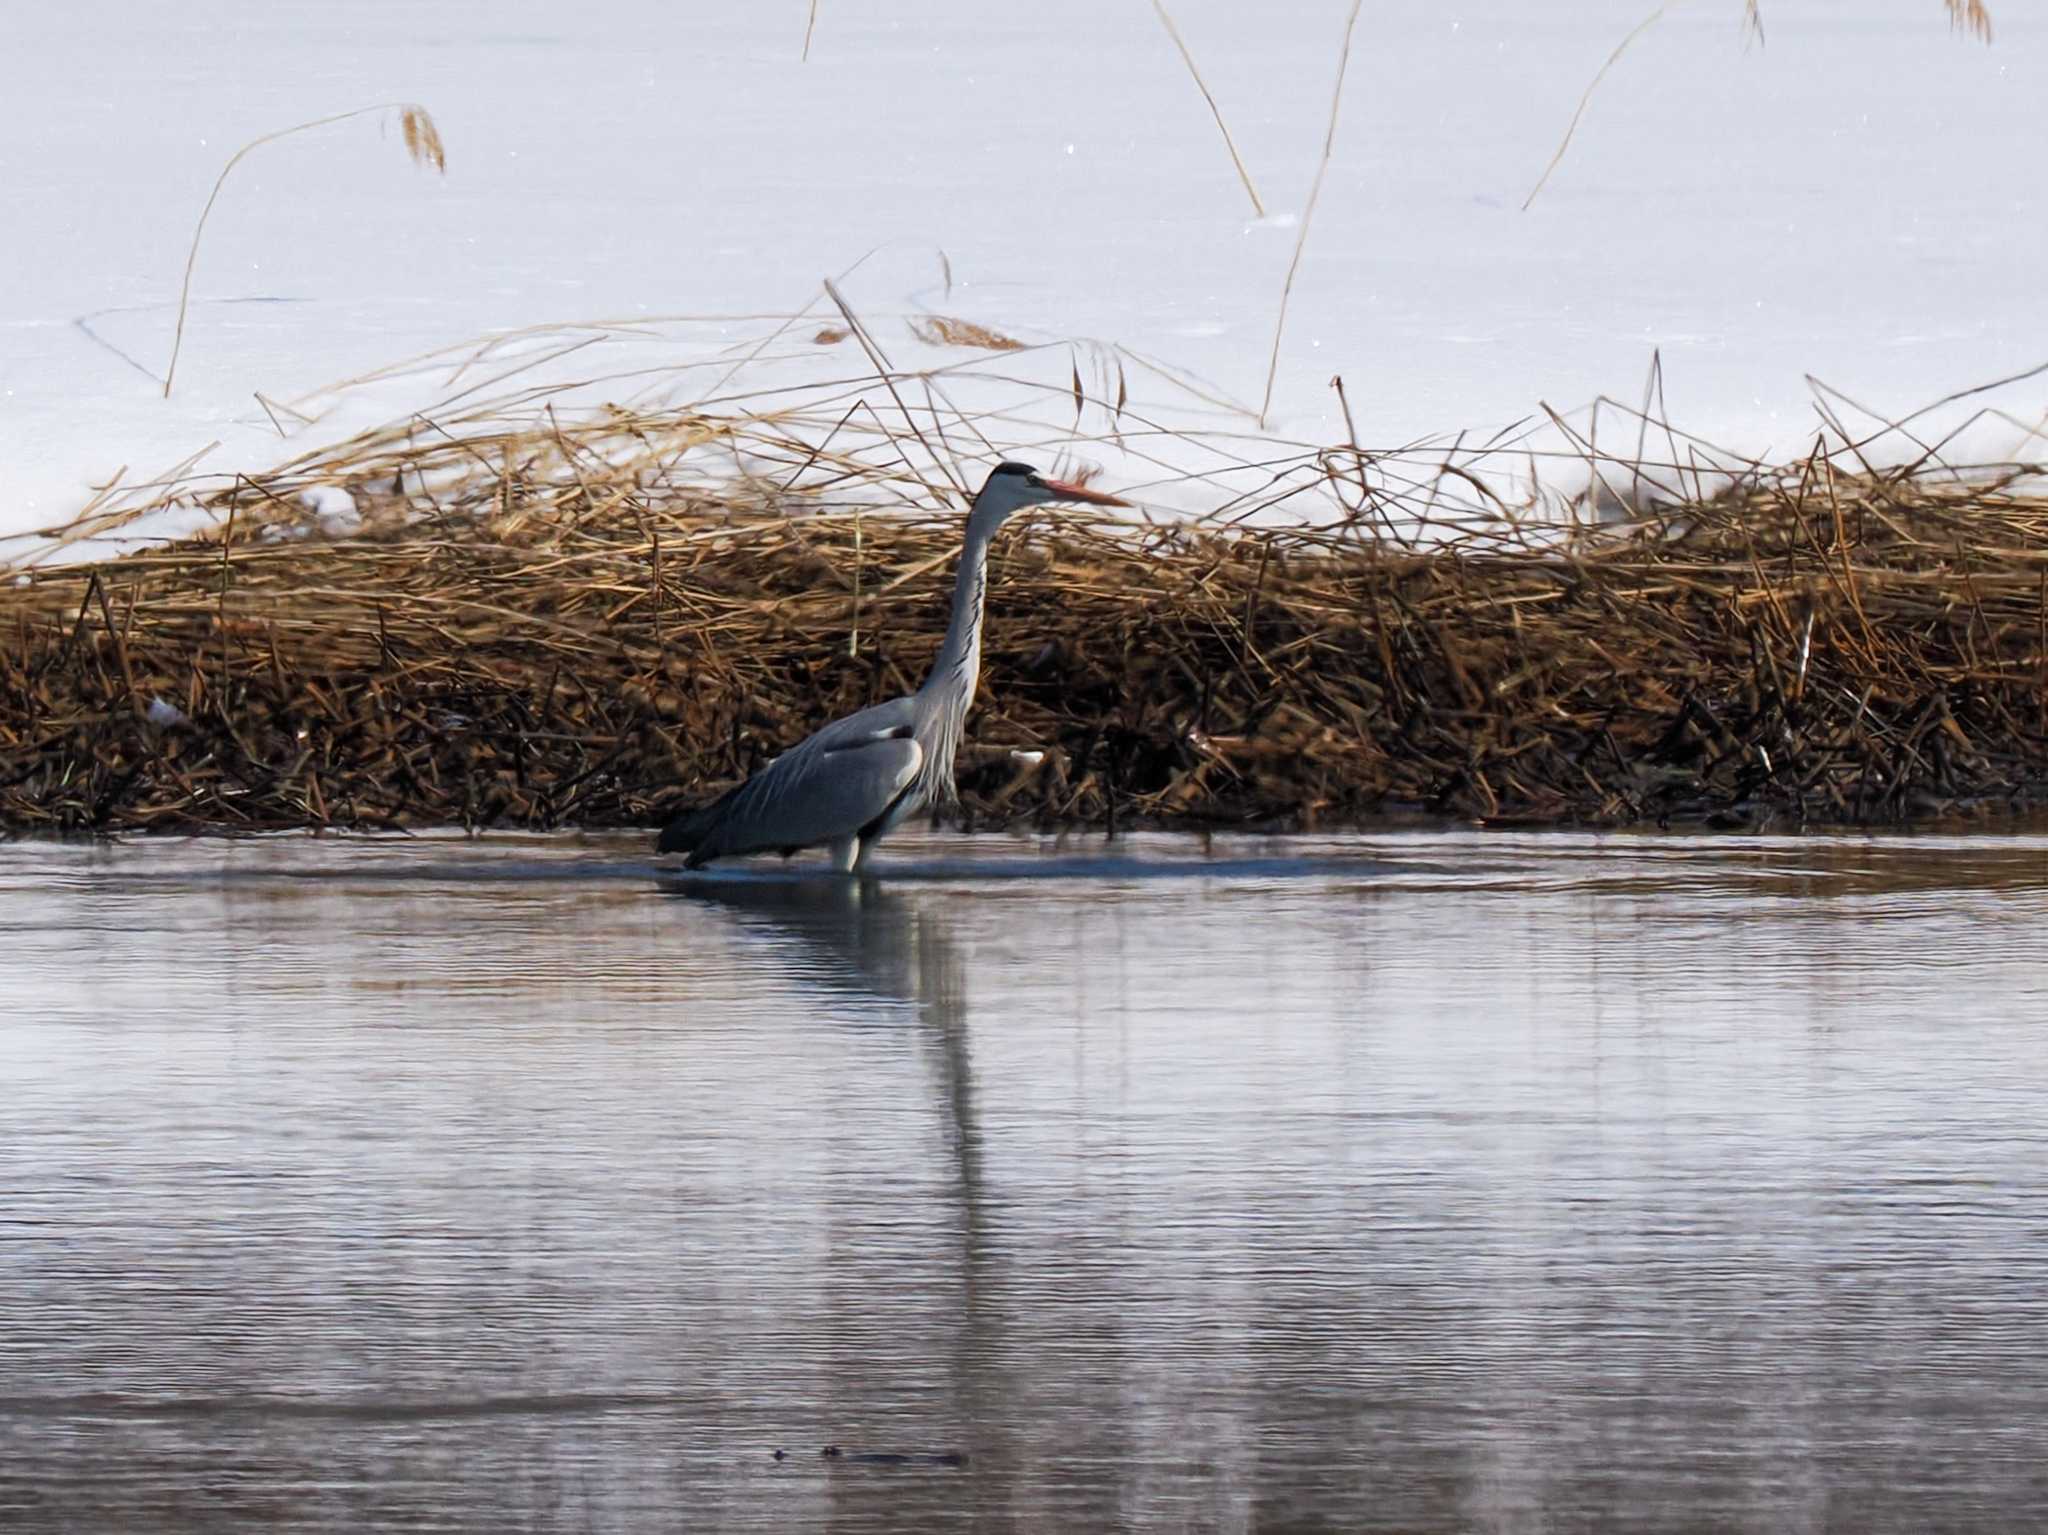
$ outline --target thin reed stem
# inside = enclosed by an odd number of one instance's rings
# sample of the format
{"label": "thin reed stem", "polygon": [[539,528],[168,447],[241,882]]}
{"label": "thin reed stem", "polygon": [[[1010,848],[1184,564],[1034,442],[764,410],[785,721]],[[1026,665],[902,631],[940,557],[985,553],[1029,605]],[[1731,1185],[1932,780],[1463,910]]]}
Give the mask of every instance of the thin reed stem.
{"label": "thin reed stem", "polygon": [[1332,155],[1354,31],[1363,0],[1353,0],[1345,26],[1322,153],[1302,215],[1300,227],[1284,283],[1277,317],[1266,382],[1257,424],[1264,430],[1270,410],[1291,293],[1302,260],[1313,217]]}
{"label": "thin reed stem", "polygon": [[1236,172],[1251,202],[1255,217],[1265,218],[1265,208],[1245,166],[1213,94],[1204,80],[1186,43],[1162,0],[1153,0],[1154,8],[1209,108],[1226,145]]}
{"label": "thin reed stem", "polygon": [[[1670,0],[1666,1],[1637,25],[1622,39],[1585,88],[1564,135],[1539,179],[1522,205],[1522,211],[1527,212],[1564,156],[1591,97],[1607,73],[1635,40],[1661,18],[1669,8]],[[1760,18],[1757,33],[1761,36]]]}
{"label": "thin reed stem", "polygon": [[192,280],[204,230],[226,180],[238,164],[255,149],[293,135],[356,118],[394,110],[399,112],[406,150],[416,163],[430,163],[445,174],[445,151],[437,129],[425,108],[413,103],[388,102],[326,116],[260,136],[239,148],[219,173],[196,224],[183,274],[173,345],[163,384],[163,399],[170,397],[186,324]]}

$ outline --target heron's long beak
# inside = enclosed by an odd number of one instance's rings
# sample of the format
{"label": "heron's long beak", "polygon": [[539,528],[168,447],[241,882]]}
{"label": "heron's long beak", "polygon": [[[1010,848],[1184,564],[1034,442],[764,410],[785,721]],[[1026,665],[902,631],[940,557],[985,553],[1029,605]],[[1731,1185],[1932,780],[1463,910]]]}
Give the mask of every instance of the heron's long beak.
{"label": "heron's long beak", "polygon": [[1041,477],[1040,483],[1061,501],[1117,507],[1129,507],[1131,503],[1111,495],[1090,490],[1078,485]]}

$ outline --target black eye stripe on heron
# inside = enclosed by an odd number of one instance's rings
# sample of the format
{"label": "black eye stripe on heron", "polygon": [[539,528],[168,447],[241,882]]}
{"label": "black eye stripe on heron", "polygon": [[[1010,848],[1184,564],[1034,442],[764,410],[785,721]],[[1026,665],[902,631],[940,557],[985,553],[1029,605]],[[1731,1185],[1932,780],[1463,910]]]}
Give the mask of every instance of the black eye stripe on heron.
{"label": "black eye stripe on heron", "polygon": [[988,546],[1007,517],[1029,505],[1067,501],[1124,507],[1128,502],[1075,485],[1045,479],[1030,465],[1004,461],[990,473],[970,510],[948,629],[930,674],[916,693],[865,709],[816,732],[710,805],[678,817],[662,831],[658,852],[684,852],[690,869],[726,856],[828,845],[840,872],[859,872],[876,842],[903,819],[932,803],[952,799],[954,760],[978,680]]}

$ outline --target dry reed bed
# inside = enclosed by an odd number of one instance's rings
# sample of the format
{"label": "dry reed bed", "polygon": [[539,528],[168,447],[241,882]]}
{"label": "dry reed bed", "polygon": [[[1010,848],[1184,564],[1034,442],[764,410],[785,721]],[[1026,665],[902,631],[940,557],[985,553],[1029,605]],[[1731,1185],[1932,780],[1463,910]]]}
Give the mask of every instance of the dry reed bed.
{"label": "dry reed bed", "polygon": [[[1316,530],[1198,524],[1148,526],[1054,512],[1004,534],[995,558],[983,689],[970,729],[961,809],[971,824],[1311,826],[1415,810],[1510,822],[1780,824],[1889,821],[1958,808],[2035,803],[2048,783],[2048,507],[2002,480],[1844,474],[1819,458],[1628,526],[1524,537],[1511,529],[1422,550],[1376,539],[1366,523]],[[283,484],[243,483],[216,501],[226,524],[207,536],[101,562],[44,569],[0,591],[0,826],[14,833],[650,825],[729,784],[827,718],[916,686],[943,630],[960,519],[931,512],[793,514],[788,497],[650,485],[645,465],[607,465],[556,432],[550,473],[528,439],[462,443],[468,476],[429,495],[394,481],[379,500],[363,463],[347,466],[369,521],[349,538],[321,538]],[[1043,751],[1034,768],[1003,748]]]}

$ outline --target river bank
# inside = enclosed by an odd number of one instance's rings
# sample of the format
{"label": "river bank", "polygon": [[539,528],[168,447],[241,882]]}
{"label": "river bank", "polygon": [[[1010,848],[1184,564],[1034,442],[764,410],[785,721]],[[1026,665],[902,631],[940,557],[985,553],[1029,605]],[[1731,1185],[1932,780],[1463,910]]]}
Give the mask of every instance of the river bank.
{"label": "river bank", "polygon": [[[985,678],[960,769],[966,825],[1323,828],[1418,812],[1513,824],[1777,826],[1890,822],[2034,806],[2048,783],[2048,507],[2017,470],[1850,472],[1834,457],[1691,484],[1564,523],[1499,514],[1431,527],[1415,495],[1391,496],[1370,455],[1323,452],[1304,462],[1338,488],[1355,479],[1349,517],[1310,528],[1207,519],[1136,523],[1059,511],[1005,534],[993,556]],[[808,496],[758,475],[723,490],[674,483],[555,429],[544,465],[532,436],[464,442],[431,464],[415,448],[307,466],[214,497],[203,533],[103,560],[22,569],[0,592],[0,828],[17,833],[651,825],[732,783],[827,719],[916,687],[944,628],[958,516]]]}

